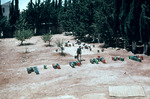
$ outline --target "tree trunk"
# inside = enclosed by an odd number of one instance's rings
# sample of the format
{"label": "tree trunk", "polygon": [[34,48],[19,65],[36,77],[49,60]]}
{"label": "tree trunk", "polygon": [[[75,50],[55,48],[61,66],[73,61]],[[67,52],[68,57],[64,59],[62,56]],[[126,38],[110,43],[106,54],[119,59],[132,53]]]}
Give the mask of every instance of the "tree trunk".
{"label": "tree trunk", "polygon": [[98,34],[98,43],[100,43],[100,34]]}
{"label": "tree trunk", "polygon": [[34,33],[35,35],[37,32],[37,28],[35,26]]}
{"label": "tree trunk", "polygon": [[95,36],[93,36],[93,41],[92,42],[96,41],[95,40]]}
{"label": "tree trunk", "polygon": [[136,42],[134,41],[132,41],[132,51],[135,55],[136,47]]}
{"label": "tree trunk", "polygon": [[50,45],[50,40],[49,42],[49,47]]}
{"label": "tree trunk", "polygon": [[23,41],[22,40],[20,45],[23,45]]}
{"label": "tree trunk", "polygon": [[1,31],[0,36],[1,37],[3,37],[3,31]]}
{"label": "tree trunk", "polygon": [[127,42],[128,41],[124,40],[124,49],[127,49]]}
{"label": "tree trunk", "polygon": [[118,43],[119,43],[118,37],[116,37],[116,42],[115,46],[118,47]]}
{"label": "tree trunk", "polygon": [[147,54],[148,48],[148,43],[146,43],[148,42],[144,43],[143,54]]}

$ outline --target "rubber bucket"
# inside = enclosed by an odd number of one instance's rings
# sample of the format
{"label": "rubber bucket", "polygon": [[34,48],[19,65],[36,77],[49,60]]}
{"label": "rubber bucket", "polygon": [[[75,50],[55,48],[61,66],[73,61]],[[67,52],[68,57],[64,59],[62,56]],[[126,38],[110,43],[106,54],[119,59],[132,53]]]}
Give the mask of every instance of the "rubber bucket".
{"label": "rubber bucket", "polygon": [[75,65],[77,65],[78,61],[76,61],[72,63]]}
{"label": "rubber bucket", "polygon": [[55,65],[57,69],[61,69],[59,64],[57,62],[56,65]]}
{"label": "rubber bucket", "polygon": [[30,68],[27,68],[27,73],[30,74],[31,73]]}
{"label": "rubber bucket", "polygon": [[98,64],[98,60],[96,58],[95,63]]}
{"label": "rubber bucket", "polygon": [[137,59],[137,56],[133,56],[133,60],[137,61],[138,57]]}
{"label": "rubber bucket", "polygon": [[138,63],[139,62],[142,62],[141,58],[137,58]]}
{"label": "rubber bucket", "polygon": [[58,64],[57,69],[61,69],[59,65]]}
{"label": "rubber bucket", "polygon": [[39,74],[38,68],[37,67],[33,67],[36,74]]}
{"label": "rubber bucket", "polygon": [[77,64],[79,67],[81,65],[79,61]]}
{"label": "rubber bucket", "polygon": [[99,61],[97,62],[100,62],[100,58],[95,58]]}
{"label": "rubber bucket", "polygon": [[132,57],[137,58],[139,57],[135,55],[135,56]]}
{"label": "rubber bucket", "polygon": [[117,60],[116,56],[113,60],[116,61],[117,61]]}
{"label": "rubber bucket", "polygon": [[106,63],[106,61],[104,60],[102,60],[102,63]]}
{"label": "rubber bucket", "polygon": [[44,69],[47,69],[47,67],[48,66],[44,65]]}
{"label": "rubber bucket", "polygon": [[129,56],[129,59],[133,60],[135,58],[133,56]]}
{"label": "rubber bucket", "polygon": [[54,65],[53,68],[56,69],[57,69],[57,66]]}
{"label": "rubber bucket", "polygon": [[30,67],[30,71],[33,72],[34,72],[34,71],[33,67]]}
{"label": "rubber bucket", "polygon": [[52,67],[55,69],[57,69],[57,66],[53,64],[52,63]]}
{"label": "rubber bucket", "polygon": [[73,68],[75,68],[74,62],[69,62],[69,65]]}
{"label": "rubber bucket", "polygon": [[93,64],[94,64],[94,63],[93,59],[90,59],[90,63]]}
{"label": "rubber bucket", "polygon": [[120,57],[117,57],[118,60],[120,60]]}
{"label": "rubber bucket", "polygon": [[143,56],[140,56],[141,59],[144,60]]}
{"label": "rubber bucket", "polygon": [[120,61],[124,61],[124,58],[120,58]]}
{"label": "rubber bucket", "polygon": [[131,59],[131,56],[129,56],[129,59]]}
{"label": "rubber bucket", "polygon": [[114,57],[112,57],[112,60],[114,60]]}
{"label": "rubber bucket", "polygon": [[142,59],[141,60],[145,59],[142,57],[144,56],[139,56],[137,57]]}

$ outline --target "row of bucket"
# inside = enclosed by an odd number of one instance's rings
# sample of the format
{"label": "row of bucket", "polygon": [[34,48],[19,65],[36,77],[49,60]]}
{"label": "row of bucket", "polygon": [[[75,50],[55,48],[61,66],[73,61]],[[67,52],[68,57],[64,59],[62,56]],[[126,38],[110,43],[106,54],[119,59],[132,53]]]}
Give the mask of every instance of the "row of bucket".
{"label": "row of bucket", "polygon": [[69,62],[69,65],[73,68],[75,68],[75,66],[80,66],[82,64],[78,61],[72,61],[74,62]]}
{"label": "row of bucket", "polygon": [[[39,71],[37,67],[36,66],[34,67],[28,67],[27,69],[27,73],[30,74],[33,72],[35,72],[38,76],[39,72]],[[78,61],[72,61],[74,62],[69,62],[69,65],[73,68],[75,68],[75,66],[80,66],[82,64]],[[57,63],[56,64],[52,64],[52,67],[55,69],[61,69],[60,65]],[[48,69],[46,65],[43,66],[44,69]]]}
{"label": "row of bucket", "polygon": [[33,72],[35,72],[38,76],[39,72],[38,69],[35,65],[35,67],[31,67],[27,68],[27,70],[28,74],[29,74]]}
{"label": "row of bucket", "polygon": [[141,61],[144,60],[143,56],[138,56],[134,55],[136,56],[129,56],[129,59],[134,60],[139,62],[143,62]]}
{"label": "row of bucket", "polygon": [[117,57],[112,57],[112,60],[114,61],[121,60],[119,61],[124,61],[124,58],[123,58],[119,56],[115,56]]}
{"label": "row of bucket", "polygon": [[101,59],[100,56],[97,57],[99,58],[96,58],[90,59],[90,63],[95,64],[93,63],[99,64],[99,62],[101,62],[105,64],[106,62],[104,58],[102,57]]}
{"label": "row of bucket", "polygon": [[[99,64],[99,62],[101,62],[105,64],[106,62],[104,58],[102,56],[102,59],[99,55],[97,58],[90,59],[90,63],[95,64],[93,63]],[[129,56],[129,59],[134,60],[139,62],[143,62],[141,61],[144,60],[143,56],[139,56],[133,55],[135,56]],[[29,74],[33,72],[35,72],[38,76],[39,72],[39,71],[37,67],[35,66],[36,67],[31,67],[27,68],[28,75]],[[69,65],[73,68],[75,68],[75,66],[79,66],[82,64],[78,61],[73,61],[68,63],[70,64]],[[124,61],[124,58],[123,58],[119,56],[115,56],[117,57],[112,57],[112,60],[117,61],[117,60]],[[59,64],[57,62],[56,64],[52,64],[52,67],[55,69],[61,69]],[[45,65],[42,67],[45,69],[47,69],[47,66]]]}
{"label": "row of bucket", "polygon": [[[105,59],[102,57],[101,59],[100,56],[97,57],[99,58],[96,58],[90,59],[90,63],[95,64],[93,63],[99,64],[99,62],[106,63]],[[140,62],[142,62],[143,58],[144,60],[143,56],[139,56],[135,55],[136,56],[129,56],[129,59],[134,60]],[[119,61],[124,61],[124,58],[123,58],[119,56],[112,57],[112,60],[114,61],[121,60]]]}
{"label": "row of bucket", "polygon": [[[28,67],[27,69],[27,73],[30,74],[33,72],[35,72],[37,75],[40,74],[38,69],[35,65],[35,67]],[[52,64],[52,67],[55,69],[61,69],[59,64],[57,62],[56,65]],[[42,66],[45,68],[43,69],[47,69],[47,66],[46,65]]]}

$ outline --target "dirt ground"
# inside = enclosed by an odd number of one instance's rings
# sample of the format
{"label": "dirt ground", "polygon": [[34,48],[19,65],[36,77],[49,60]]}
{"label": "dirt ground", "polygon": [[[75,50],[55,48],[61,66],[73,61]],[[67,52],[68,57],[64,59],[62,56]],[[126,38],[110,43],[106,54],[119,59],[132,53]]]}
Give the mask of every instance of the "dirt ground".
{"label": "dirt ground", "polygon": [[[70,36],[64,36],[64,34],[58,34],[53,36],[53,39],[50,47],[45,46],[48,44],[42,41],[40,36],[33,37],[29,40],[25,41],[27,45],[19,46],[20,42],[15,39],[0,39],[0,99],[150,99],[150,57],[145,55],[141,54],[145,59],[141,62],[134,61],[129,59],[128,56],[133,54],[123,49],[118,50],[111,48],[104,49],[104,52],[97,53],[98,48],[100,51],[99,45],[103,44],[89,44],[92,46],[92,52],[88,49],[83,49],[82,52],[83,53],[82,57],[83,61],[81,66],[77,66],[74,68],[70,68],[72,67],[68,65],[70,61],[77,61],[74,57],[76,49],[78,46],[76,43],[74,47],[65,47],[64,53],[65,51],[66,55],[62,56],[55,50],[57,49],[61,50],[56,46],[55,41],[57,39],[63,39],[65,42],[70,41],[70,43],[75,43],[74,37]],[[146,97],[109,97],[109,86],[120,86],[122,85],[140,85],[144,90]],[[98,56],[104,57],[106,61],[106,64],[101,63],[97,64],[91,64],[89,60]],[[33,72],[30,74],[27,73],[27,67],[33,67],[37,66],[39,70],[40,75],[37,75]],[[112,61],[111,57],[116,56],[124,57],[125,61]],[[61,69],[53,69],[51,65],[56,63],[60,64]],[[42,65],[47,65],[48,69],[44,69]],[[25,52],[27,48],[28,53]],[[94,47],[91,45],[96,45]]]}

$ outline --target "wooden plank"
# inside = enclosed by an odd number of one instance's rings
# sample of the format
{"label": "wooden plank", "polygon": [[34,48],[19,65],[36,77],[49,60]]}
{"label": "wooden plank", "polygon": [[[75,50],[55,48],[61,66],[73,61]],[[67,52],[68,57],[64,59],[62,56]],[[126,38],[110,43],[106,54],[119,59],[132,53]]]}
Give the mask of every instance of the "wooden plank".
{"label": "wooden plank", "polygon": [[143,88],[140,86],[109,86],[109,96],[114,97],[127,97],[140,96],[145,96],[145,94]]}

